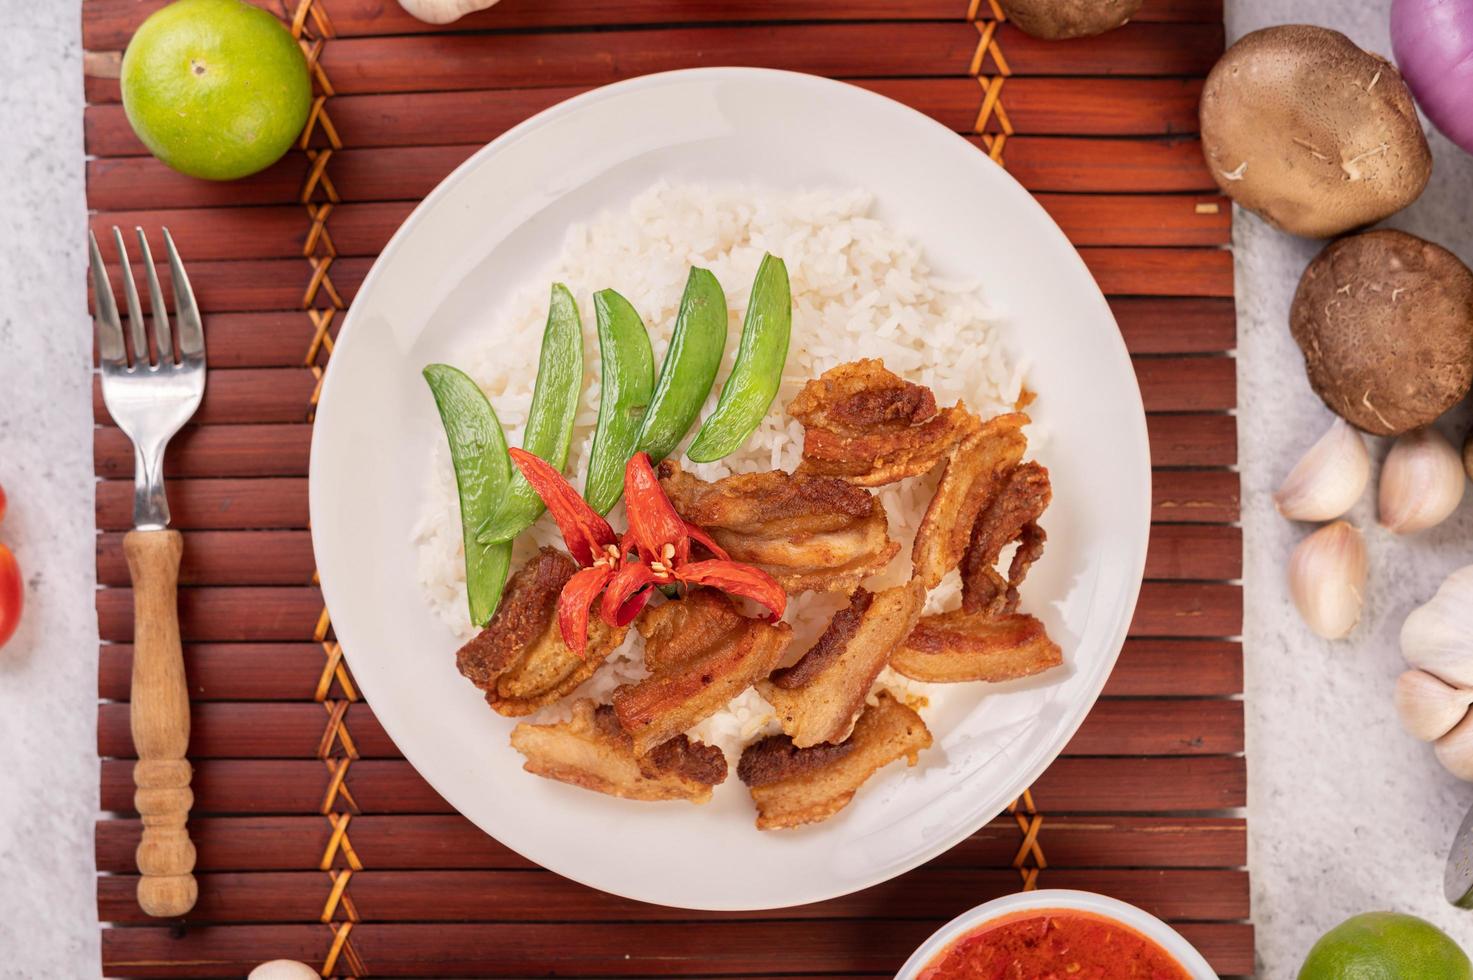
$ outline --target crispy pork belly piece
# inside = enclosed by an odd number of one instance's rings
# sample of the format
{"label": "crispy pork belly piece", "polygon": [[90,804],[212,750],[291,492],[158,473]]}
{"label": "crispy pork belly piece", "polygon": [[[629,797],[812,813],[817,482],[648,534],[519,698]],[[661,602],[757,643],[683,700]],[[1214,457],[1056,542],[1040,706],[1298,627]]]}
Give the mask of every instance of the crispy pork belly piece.
{"label": "crispy pork belly piece", "polygon": [[865,359],[835,367],[808,383],[788,407],[789,413],[805,425],[803,460],[797,475],[837,476],[859,486],[878,486],[925,473],[949,453],[954,446],[978,427],[980,421],[961,404],[939,411],[930,389],[906,381],[887,370],[881,360]]}
{"label": "crispy pork belly piece", "polygon": [[1021,429],[1030,421],[1023,413],[1010,413],[989,420],[976,432],[964,438],[950,453],[936,491],[918,527],[912,551],[913,574],[924,582],[927,588],[935,588],[948,572],[959,565],[965,553],[978,517],[1005,485],[1007,474],[1019,465],[1028,443]]}
{"label": "crispy pork belly piece", "polygon": [[484,629],[457,652],[457,665],[461,673],[479,688],[490,690],[496,677],[511,667],[551,623],[560,592],[576,570],[576,564],[569,556],[553,548],[543,548],[509,578],[497,611]]}
{"label": "crispy pork belly piece", "polygon": [[644,664],[651,673],[661,673],[688,661],[706,652],[722,637],[741,626],[746,619],[737,609],[726,594],[715,588],[698,588],[692,590],[683,598],[645,607],[635,622],[635,627],[644,639]]}
{"label": "crispy pork belly piece", "polygon": [[485,692],[488,705],[505,716],[526,715],[566,695],[594,673],[609,654],[621,644],[627,630],[610,627],[598,620],[590,623],[589,644],[583,658],[563,644],[554,615],[560,593],[577,568],[571,558],[553,548],[544,548],[509,579],[496,613],[483,631],[461,648],[456,657],[460,672]]}
{"label": "crispy pork belly piece", "polygon": [[742,616],[741,622],[727,632],[708,636],[709,644],[702,652],[638,682],[615,689],[613,703],[620,724],[632,737],[635,753],[642,756],[718,711],[734,697],[765,676],[778,664],[791,639],[791,627],[785,622],[771,624]]}
{"label": "crispy pork belly piece", "polygon": [[888,520],[884,508],[872,494],[837,477],[797,476],[778,470],[736,475],[709,484],[683,471],[674,460],[659,463],[658,473],[665,492],[684,519],[705,529],[735,560],[753,564],[768,572],[789,592],[853,590],[864,577],[884,567],[900,548],[888,535]]}
{"label": "crispy pork belly piece", "polygon": [[883,691],[874,705],[865,709],[847,740],[837,745],[821,745],[798,749],[787,735],[772,735],[754,743],[745,750],[738,765],[738,775],[748,786],[758,810],[757,827],[764,830],[784,829],[825,820],[846,807],[862,784],[875,772],[903,756],[914,766],[919,752],[932,744],[931,736],[919,714]]}
{"label": "crispy pork belly piece", "polygon": [[[1015,612],[1019,601],[1018,588],[1034,561],[1041,556],[1046,535],[1036,522],[1051,501],[1051,486],[1047,469],[1034,461],[1013,468],[999,490],[978,516],[962,563],[963,609],[974,612],[988,611],[996,615]],[[1019,544],[1006,579],[994,569],[1002,549],[1015,540]]]}
{"label": "crispy pork belly piece", "polygon": [[612,796],[636,800],[686,800],[700,804],[709,801],[712,787],[726,780],[727,761],[719,748],[692,741],[682,735],[667,741],[646,757],[635,756],[631,738],[621,728],[611,706],[596,706],[586,698],[574,702],[570,721],[546,725],[518,724],[511,734],[511,745],[526,757],[525,771]]}
{"label": "crispy pork belly piece", "polygon": [[825,632],[796,664],[775,672],[759,689],[773,706],[783,730],[797,748],[842,741],[848,734],[875,680],[895,650],[913,630],[925,601],[926,589],[914,578],[909,583],[872,594],[861,588],[853,594],[848,608],[836,612]]}
{"label": "crispy pork belly piece", "polygon": [[889,663],[894,670],[912,679],[928,682],[1005,681],[1033,675],[1062,664],[1061,649],[1048,637],[1042,622],[1029,615],[1011,614],[998,617],[958,609],[949,612],[923,617]]}

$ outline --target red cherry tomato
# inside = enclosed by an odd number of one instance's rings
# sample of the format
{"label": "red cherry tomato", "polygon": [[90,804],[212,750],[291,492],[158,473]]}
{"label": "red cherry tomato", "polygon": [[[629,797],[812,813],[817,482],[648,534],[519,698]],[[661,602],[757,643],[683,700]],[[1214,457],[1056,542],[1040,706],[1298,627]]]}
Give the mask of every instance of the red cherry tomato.
{"label": "red cherry tomato", "polygon": [[[5,645],[17,628],[21,613],[23,598],[23,586],[19,566],[10,550],[0,543],[0,648]],[[6,508],[6,498],[3,487],[0,487],[0,520],[3,520]]]}
{"label": "red cherry tomato", "polygon": [[11,551],[0,543],[0,647],[4,646],[14,633],[20,620],[23,600],[23,585],[19,567]]}

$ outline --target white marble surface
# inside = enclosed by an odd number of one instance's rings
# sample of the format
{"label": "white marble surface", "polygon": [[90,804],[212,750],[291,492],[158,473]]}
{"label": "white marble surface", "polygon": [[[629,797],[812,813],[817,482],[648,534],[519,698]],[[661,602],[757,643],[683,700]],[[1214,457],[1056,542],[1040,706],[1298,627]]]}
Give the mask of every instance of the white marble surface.
{"label": "white marble surface", "polygon": [[0,527],[0,539],[14,550],[26,580],[25,615],[17,635],[0,650],[0,976],[61,978],[97,976],[99,937],[96,923],[92,825],[98,802],[95,725],[97,632],[91,596],[94,585],[93,512],[89,378],[90,325],[84,304],[82,90],[78,4],[0,0],[0,219],[5,234],[0,239],[0,481],[9,496],[9,511]]}
{"label": "white marble surface", "polygon": [[[0,246],[0,477],[12,500],[0,537],[14,549],[27,574],[27,615],[19,635],[0,652],[0,977],[87,977],[98,973],[91,823],[97,807],[94,710],[96,630],[93,606],[93,516],[83,244],[79,3],[0,0],[0,174],[0,211],[9,232]],[[1291,977],[1315,936],[1352,913],[1390,907],[1432,918],[1473,950],[1473,915],[1447,907],[1439,894],[1442,857],[1473,790],[1443,773],[1427,748],[1401,734],[1390,706],[1391,683],[1401,668],[1395,636],[1405,612],[1430,594],[1446,572],[1473,559],[1473,501],[1445,526],[1410,540],[1395,540],[1376,528],[1369,498],[1352,515],[1367,533],[1373,565],[1366,626],[1345,644],[1317,641],[1301,626],[1286,598],[1282,573],[1288,552],[1309,529],[1278,519],[1268,497],[1287,469],[1330,419],[1308,387],[1285,323],[1294,284],[1317,245],[1277,233],[1249,215],[1235,224],[1240,341],[1240,455],[1243,462],[1251,845],[1253,901],[1262,976]],[[1433,238],[1473,262],[1473,162],[1434,134],[1435,174],[1426,195],[1390,224]],[[1368,48],[1388,53],[1385,0],[1227,0],[1230,38],[1275,22],[1311,22],[1337,27]],[[1447,431],[1460,435],[1466,420],[1458,419]]]}

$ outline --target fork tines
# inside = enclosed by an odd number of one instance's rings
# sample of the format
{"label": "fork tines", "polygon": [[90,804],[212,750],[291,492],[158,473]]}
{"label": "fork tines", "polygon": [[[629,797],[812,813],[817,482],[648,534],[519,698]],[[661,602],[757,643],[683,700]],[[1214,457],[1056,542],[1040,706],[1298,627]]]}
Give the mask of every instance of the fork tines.
{"label": "fork tines", "polygon": [[96,237],[89,232],[89,260],[93,289],[100,358],[105,371],[164,370],[177,366],[204,362],[204,343],[201,319],[191,286],[168,229],[162,230],[169,267],[176,321],[172,328],[147,238],[141,226],[135,228],[152,308],[154,329],[151,343],[134,281],[131,263],[120,228],[113,226],[112,235],[119,257],[130,332],[125,336],[107,270]]}

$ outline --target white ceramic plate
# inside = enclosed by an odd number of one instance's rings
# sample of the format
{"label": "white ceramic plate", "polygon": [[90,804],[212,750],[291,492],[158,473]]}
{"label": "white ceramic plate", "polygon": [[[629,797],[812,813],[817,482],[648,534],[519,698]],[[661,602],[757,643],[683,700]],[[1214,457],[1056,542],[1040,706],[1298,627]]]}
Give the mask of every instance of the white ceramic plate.
{"label": "white ceramic plate", "polygon": [[1060,889],[1044,889],[1006,896],[976,907],[950,921],[930,937],[900,969],[895,980],[916,980],[922,971],[942,950],[966,933],[988,921],[1016,912],[1047,909],[1067,909],[1088,912],[1126,925],[1154,941],[1174,957],[1194,980],[1217,980],[1217,976],[1202,956],[1181,935],[1160,919],[1132,905],[1090,892]]}
{"label": "white ceramic plate", "polygon": [[[310,498],[313,539],[325,597],[356,678],[388,734],[431,786],[480,827],[532,861],[587,885],[639,900],[688,908],[743,910],[790,906],[848,893],[900,874],[954,845],[1003,809],[1058,755],[1098,695],[1127,633],[1142,576],[1149,522],[1149,456],[1143,411],[1131,364],[1108,307],[1080,258],[1039,205],[976,147],[904,105],[850,86],[809,76],[753,69],[705,69],[644,77],[588,93],[534,117],[487,146],[447,178],[406,221],[375,264],[351,306],[324,385],[312,446]],[[1027,603],[1064,649],[1068,668],[1032,680],[974,692],[927,716],[937,741],[914,770],[895,765],[872,780],[841,815],[799,832],[758,833],[744,792],[721,793],[708,807],[619,801],[527,775],[507,741],[511,722],[494,714],[454,667],[455,638],[428,611],[416,582],[411,528],[420,510],[430,446],[444,437],[419,371],[424,364],[453,356],[490,309],[555,257],[567,226],[605,207],[621,204],[659,178],[752,181],[780,187],[825,185],[873,190],[877,214],[923,245],[934,268],[950,277],[980,279],[1002,320],[1006,344],[1030,366],[1029,385],[1041,395],[1030,411],[1051,439],[1039,456],[1053,474],[1048,553],[1028,580]]]}

